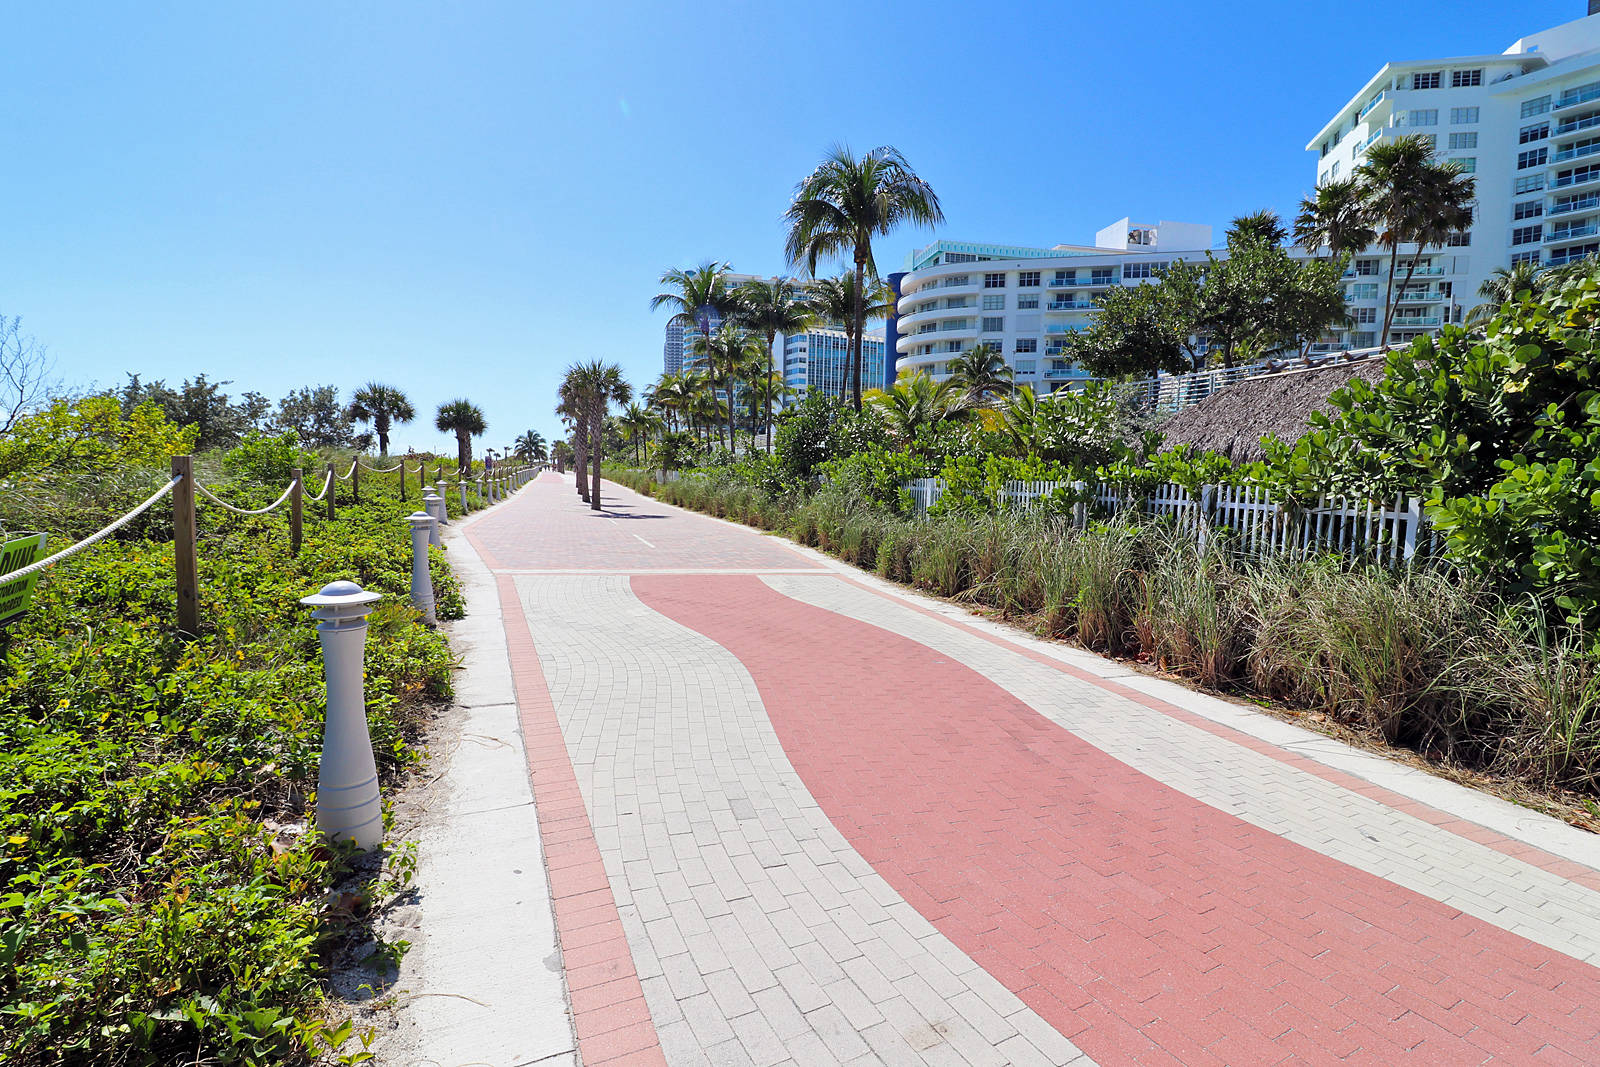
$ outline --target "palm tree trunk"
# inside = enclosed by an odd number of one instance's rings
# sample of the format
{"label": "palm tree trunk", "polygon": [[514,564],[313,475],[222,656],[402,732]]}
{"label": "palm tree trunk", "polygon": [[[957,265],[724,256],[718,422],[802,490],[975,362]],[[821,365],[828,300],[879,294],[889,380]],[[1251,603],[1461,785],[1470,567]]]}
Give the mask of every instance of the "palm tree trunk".
{"label": "palm tree trunk", "polygon": [[[765,427],[767,451],[771,455],[773,443],[772,439],[773,409],[774,391],[770,377],[766,383],[765,398]],[[775,332],[768,332],[766,339],[768,362],[767,372],[769,376],[776,372],[774,365],[775,355],[774,350]]]}
{"label": "palm tree trunk", "polygon": [[733,353],[730,352],[728,365],[726,369],[725,386],[727,395],[728,417],[728,446],[730,453],[736,448],[735,424],[735,387],[736,363]]}
{"label": "palm tree trunk", "polygon": [[591,510],[598,511],[602,510],[601,497],[601,468],[603,460],[603,407],[591,415],[591,484],[590,505]]}
{"label": "palm tree trunk", "polygon": [[1391,243],[1391,252],[1388,275],[1386,284],[1385,311],[1385,316],[1380,337],[1380,346],[1387,345],[1395,305],[1393,299],[1393,286],[1395,266],[1397,262],[1399,242],[1398,238]]}
{"label": "palm tree trunk", "polygon": [[858,414],[862,411],[861,362],[862,336],[864,332],[863,310],[865,257],[862,248],[857,246],[855,261],[855,286],[853,319],[855,335],[851,345],[851,370],[852,401],[854,409]]}

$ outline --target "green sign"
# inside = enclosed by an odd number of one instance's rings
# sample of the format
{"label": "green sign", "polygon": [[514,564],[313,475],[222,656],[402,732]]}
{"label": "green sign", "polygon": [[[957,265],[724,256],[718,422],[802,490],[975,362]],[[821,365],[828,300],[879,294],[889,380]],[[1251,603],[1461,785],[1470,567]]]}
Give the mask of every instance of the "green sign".
{"label": "green sign", "polygon": [[46,533],[36,533],[0,544],[0,625],[26,613],[37,578],[37,572],[20,579],[7,580],[4,575],[23,568],[43,557]]}

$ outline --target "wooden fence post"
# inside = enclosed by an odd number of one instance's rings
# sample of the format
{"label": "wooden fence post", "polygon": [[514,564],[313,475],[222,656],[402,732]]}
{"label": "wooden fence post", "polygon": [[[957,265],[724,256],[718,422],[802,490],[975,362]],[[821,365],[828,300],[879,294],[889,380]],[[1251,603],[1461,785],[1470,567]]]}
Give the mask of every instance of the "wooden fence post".
{"label": "wooden fence post", "polygon": [[330,461],[327,465],[327,483],[326,518],[331,521],[335,519],[335,504],[337,477],[334,463]]}
{"label": "wooden fence post", "polygon": [[354,462],[351,476],[352,478],[352,502],[359,505],[360,469],[359,456]]}
{"label": "wooden fence post", "polygon": [[171,458],[171,473],[179,478],[173,492],[175,575],[178,631],[193,636],[198,636],[198,586],[196,545],[197,529],[195,491],[191,455],[182,455]]}
{"label": "wooden fence post", "polygon": [[406,474],[403,456],[398,462],[399,470],[399,488],[400,498],[403,502],[406,498],[406,485],[405,480]]}
{"label": "wooden fence post", "polygon": [[293,483],[290,504],[290,528],[291,554],[298,555],[302,542],[303,506],[303,470],[297,467],[292,470]]}

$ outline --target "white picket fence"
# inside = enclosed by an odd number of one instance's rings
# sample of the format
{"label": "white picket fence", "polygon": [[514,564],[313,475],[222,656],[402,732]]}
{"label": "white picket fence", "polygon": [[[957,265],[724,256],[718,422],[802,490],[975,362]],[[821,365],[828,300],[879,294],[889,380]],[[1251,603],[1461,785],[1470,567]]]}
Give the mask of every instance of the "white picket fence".
{"label": "white picket fence", "polygon": [[[1190,532],[1203,545],[1224,534],[1231,549],[1245,555],[1260,556],[1282,554],[1301,557],[1332,551],[1388,563],[1407,563],[1435,548],[1419,498],[1398,495],[1392,503],[1354,500],[1343,496],[1321,496],[1311,508],[1291,509],[1259,487],[1204,485],[1198,498],[1177,483],[1162,483],[1147,495],[1106,483],[1027,481],[1007,481],[1001,495],[1008,510],[1025,513],[1033,510],[1058,490],[1070,490],[1076,499],[1071,511],[1073,524],[1083,526],[1093,517],[1110,517],[1132,511],[1173,518],[1177,527]],[[943,494],[946,487],[942,478],[924,478],[905,483],[917,515],[923,515]]]}

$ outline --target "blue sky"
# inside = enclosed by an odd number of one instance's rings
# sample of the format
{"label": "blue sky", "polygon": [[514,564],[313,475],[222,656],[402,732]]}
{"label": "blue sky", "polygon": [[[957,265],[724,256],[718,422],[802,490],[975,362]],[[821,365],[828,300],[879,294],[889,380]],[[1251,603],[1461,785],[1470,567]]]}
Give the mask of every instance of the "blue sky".
{"label": "blue sky", "polygon": [[[1315,179],[1305,142],[1384,60],[1500,51],[1515,38],[1583,15],[1583,0],[1411,0],[1400,14],[1394,3],[1134,2],[1037,7],[820,0],[808,4],[642,3],[40,4],[9,7],[0,106],[6,164],[0,168],[0,309],[49,347],[67,383],[115,385],[128,370],[174,382],[200,372],[278,397],[301,384],[334,383],[344,392],[373,377],[402,386],[431,419],[400,430],[396,444],[444,448],[430,415],[441,401],[465,395],[485,408],[492,447],[529,428],[555,433],[554,389],[564,367],[578,358],[615,359],[640,386],[659,374],[663,315],[647,310],[661,270],[716,257],[754,274],[782,271],[782,213],[793,186],[834,142],[896,145],[940,194],[948,221],[939,237],[1034,244],[1092,240],[1093,231],[1125,215],[1212,223],[1264,206],[1290,213]],[[878,261],[886,270],[935,234],[905,230],[883,241]]]}

